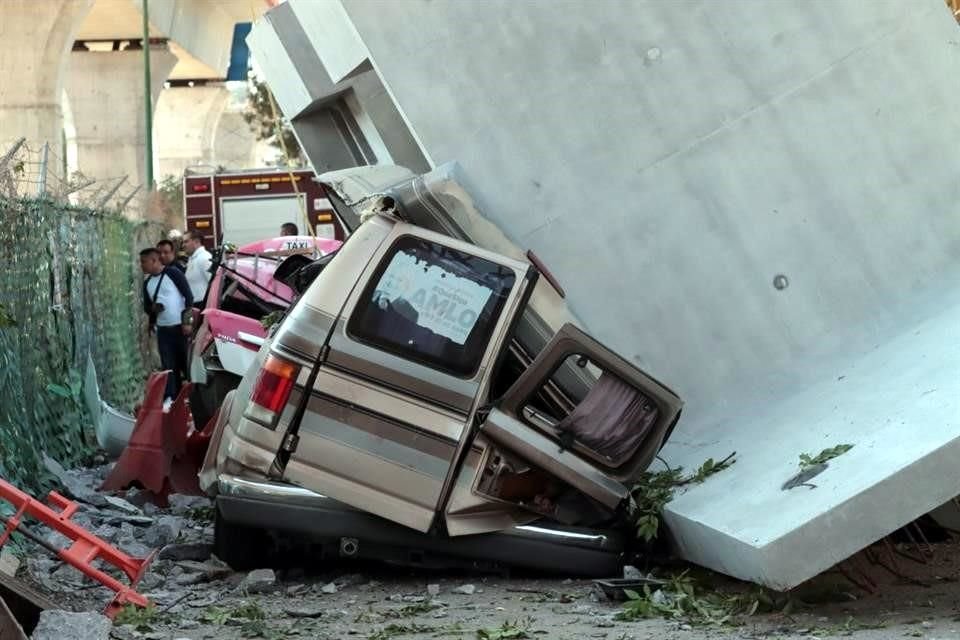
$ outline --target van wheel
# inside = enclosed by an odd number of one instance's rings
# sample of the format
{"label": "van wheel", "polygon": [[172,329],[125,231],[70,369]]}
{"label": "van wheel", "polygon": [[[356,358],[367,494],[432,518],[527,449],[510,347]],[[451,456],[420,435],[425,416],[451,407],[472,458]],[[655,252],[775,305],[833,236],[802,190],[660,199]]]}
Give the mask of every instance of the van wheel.
{"label": "van wheel", "polygon": [[247,571],[267,566],[265,562],[270,543],[269,538],[265,531],[228,522],[217,507],[215,515],[214,532],[214,552],[217,557],[236,571]]}

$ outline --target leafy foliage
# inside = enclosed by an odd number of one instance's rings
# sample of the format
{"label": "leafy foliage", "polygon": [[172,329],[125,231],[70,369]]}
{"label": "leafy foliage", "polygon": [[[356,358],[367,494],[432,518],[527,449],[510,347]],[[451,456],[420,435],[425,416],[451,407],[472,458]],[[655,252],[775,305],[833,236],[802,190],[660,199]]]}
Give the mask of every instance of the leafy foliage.
{"label": "leafy foliage", "polygon": [[477,636],[478,640],[513,640],[528,639],[532,637],[530,634],[530,628],[534,620],[529,618],[510,622],[504,622],[499,628],[485,629],[481,629],[477,631]]}
{"label": "leafy foliage", "polygon": [[302,151],[290,125],[283,120],[268,86],[263,81],[251,76],[249,82],[248,100],[247,111],[243,114],[244,119],[255,134],[258,140],[266,140],[273,146],[288,154],[292,165],[297,166],[303,166]]}
{"label": "leafy foliage", "polygon": [[729,623],[737,616],[748,617],[760,611],[770,611],[785,604],[783,598],[778,599],[766,591],[760,590],[745,594],[727,594],[699,589],[693,579],[684,572],[668,580],[667,584],[656,590],[645,584],[642,592],[626,591],[628,599],[616,619],[627,621],[652,618],[663,618],[683,620],[691,624],[711,624],[716,625]]}
{"label": "leafy foliage", "polygon": [[232,618],[230,610],[222,607],[211,606],[204,611],[200,618],[204,622],[220,626],[224,625]]}
{"label": "leafy foliage", "polygon": [[157,186],[156,191],[159,197],[158,203],[161,211],[168,220],[182,220],[184,208],[184,203],[183,182],[181,177],[167,174],[163,177]]}
{"label": "leafy foliage", "polygon": [[17,325],[16,321],[6,310],[2,304],[0,304],[0,328],[9,327],[13,327]]}
{"label": "leafy foliage", "polygon": [[161,622],[161,616],[152,605],[145,608],[130,604],[128,604],[118,613],[114,621],[116,625],[129,625],[133,627],[135,631],[142,633],[148,633],[153,631],[153,625],[157,624]]}
{"label": "leafy foliage", "polygon": [[655,472],[645,471],[631,489],[628,513],[635,528],[637,537],[647,542],[651,542],[658,536],[663,508],[671,501],[677,488],[688,484],[700,484],[713,475],[731,466],[735,461],[735,452],[718,462],[709,457],[692,476],[684,477],[682,468],[670,469]]}
{"label": "leafy foliage", "polygon": [[278,311],[273,311],[261,318],[260,323],[264,329],[269,330],[274,325],[281,321],[283,318],[285,311],[277,310]]}
{"label": "leafy foliage", "polygon": [[408,624],[392,623],[368,636],[368,640],[387,640],[391,638],[417,634],[434,632],[438,629],[434,626],[424,625],[412,623]]}
{"label": "leafy foliage", "polygon": [[852,449],[854,445],[850,444],[840,444],[833,447],[824,449],[815,456],[805,453],[800,454],[799,459],[799,466],[801,470],[805,470],[814,466],[825,463],[843,454]]}
{"label": "leafy foliage", "polygon": [[386,611],[382,614],[388,618],[402,618],[411,617],[431,612],[439,608],[439,605],[429,602],[422,602],[408,605],[401,608]]}

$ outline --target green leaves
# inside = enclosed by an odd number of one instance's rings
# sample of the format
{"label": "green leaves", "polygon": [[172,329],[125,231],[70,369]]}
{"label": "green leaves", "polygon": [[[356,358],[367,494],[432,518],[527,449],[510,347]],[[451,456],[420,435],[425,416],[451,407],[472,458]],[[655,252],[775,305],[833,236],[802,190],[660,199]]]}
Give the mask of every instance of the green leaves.
{"label": "green leaves", "polygon": [[692,476],[684,477],[682,468],[671,469],[655,472],[645,471],[631,489],[628,506],[628,513],[639,539],[650,542],[657,538],[661,522],[661,514],[664,506],[672,500],[676,488],[690,484],[698,484],[735,463],[735,451],[717,463],[711,458],[704,462]]}
{"label": "green leaves", "polygon": [[799,459],[799,466],[801,470],[805,470],[814,466],[825,463],[843,454],[852,449],[854,445],[850,444],[840,444],[830,448],[823,449],[820,453],[815,456],[805,453],[800,454]]}
{"label": "green leaves", "polygon": [[532,637],[529,630],[533,620],[529,618],[512,622],[504,622],[499,628],[483,629],[478,629],[477,634],[477,640],[515,640],[528,639]]}
{"label": "green leaves", "polygon": [[0,305],[0,328],[17,326],[17,322],[9,313],[1,303]]}
{"label": "green leaves", "polygon": [[116,625],[129,625],[133,627],[135,631],[142,633],[148,633],[154,630],[152,625],[157,624],[160,620],[160,615],[152,605],[145,608],[130,604],[128,604],[118,613],[114,621]]}
{"label": "green leaves", "polygon": [[616,617],[620,620],[629,621],[652,618],[664,618],[682,620],[690,624],[719,625],[728,623],[735,617],[749,617],[760,611],[772,610],[781,605],[768,592],[761,590],[750,593],[730,594],[698,588],[694,580],[685,572],[672,577],[663,587],[653,589],[648,585],[644,585],[642,592],[628,590],[624,592],[628,599]]}

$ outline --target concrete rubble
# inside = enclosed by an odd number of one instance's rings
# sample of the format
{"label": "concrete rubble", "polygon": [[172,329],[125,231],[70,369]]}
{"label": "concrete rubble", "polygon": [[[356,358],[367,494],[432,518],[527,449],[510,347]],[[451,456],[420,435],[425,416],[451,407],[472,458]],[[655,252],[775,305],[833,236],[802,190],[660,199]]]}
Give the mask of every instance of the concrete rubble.
{"label": "concrete rubble", "polygon": [[[501,637],[596,638],[606,640],[670,636],[682,630],[685,640],[707,640],[709,634],[682,620],[623,621],[617,616],[624,604],[609,599],[590,581],[558,578],[508,578],[503,575],[423,572],[369,567],[370,574],[350,570],[353,565],[330,565],[313,574],[303,568],[263,568],[236,573],[212,554],[213,529],[209,501],[173,495],[170,508],[161,509],[144,502],[135,490],[122,497],[133,509],[113,500],[82,503],[77,518],[103,537],[129,551],[153,550],[148,541],[163,543],[160,554],[143,577],[138,589],[156,605],[152,612],[136,611],[112,624],[99,614],[113,595],[72,568],[36,549],[22,560],[17,577],[48,594],[62,611],[47,611],[32,638],[46,640],[231,640],[244,637],[297,637],[322,639],[455,636],[478,637],[481,630],[522,630],[528,634]],[[879,616],[866,597],[851,598],[852,585],[843,583],[839,608],[794,612],[795,626],[801,630],[848,624],[852,614],[871,620]],[[928,620],[930,606],[924,603],[919,615],[903,602],[929,603],[939,597],[929,590],[898,596],[896,583],[890,583],[891,597],[900,602],[889,616],[890,625],[907,625],[920,618],[932,627],[922,627],[924,635],[951,632],[943,623]],[[87,496],[106,474],[107,467],[68,472],[77,494]],[[957,579],[956,557],[922,566],[930,574],[923,580],[933,583]],[[782,630],[783,618],[754,618],[748,635],[730,637],[758,637],[755,629]],[[622,577],[634,580],[649,577],[647,566],[626,566]],[[724,582],[724,588],[748,590],[753,587]],[[854,604],[868,609],[862,614],[848,608]],[[910,635],[898,628],[896,636]],[[943,606],[949,609],[948,591]],[[890,607],[879,600],[874,606]],[[796,633],[797,639],[811,634]]]}
{"label": "concrete rubble", "polygon": [[31,635],[31,640],[109,640],[112,624],[108,618],[100,614],[94,613],[77,613],[65,611],[54,610],[41,612],[39,623]]}

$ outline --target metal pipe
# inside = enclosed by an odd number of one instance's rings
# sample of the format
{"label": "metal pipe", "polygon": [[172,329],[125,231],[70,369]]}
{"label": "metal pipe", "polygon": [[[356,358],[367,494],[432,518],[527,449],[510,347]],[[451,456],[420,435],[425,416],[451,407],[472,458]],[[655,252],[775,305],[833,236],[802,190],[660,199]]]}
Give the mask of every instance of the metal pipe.
{"label": "metal pipe", "polygon": [[148,0],[142,0],[143,23],[142,21],[143,37],[144,67],[144,84],[145,132],[145,163],[146,191],[151,193],[154,189],[153,164],[152,115],[152,101],[150,55],[149,16]]}

